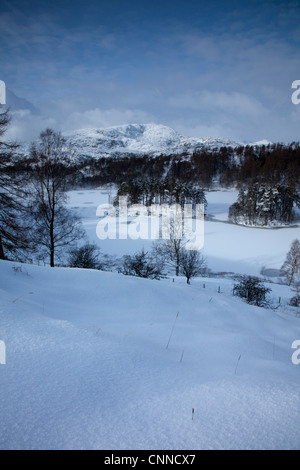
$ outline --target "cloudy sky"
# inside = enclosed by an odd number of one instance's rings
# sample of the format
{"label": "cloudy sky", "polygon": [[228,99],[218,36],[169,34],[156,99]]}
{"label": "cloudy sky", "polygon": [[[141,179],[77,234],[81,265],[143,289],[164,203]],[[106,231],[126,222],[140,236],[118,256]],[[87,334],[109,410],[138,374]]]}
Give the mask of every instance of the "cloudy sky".
{"label": "cloudy sky", "polygon": [[0,16],[0,79],[4,81],[9,91],[23,100],[18,100],[11,94],[13,118],[9,135],[22,140],[32,140],[48,126],[61,131],[87,127],[106,127],[131,123],[144,123],[153,122],[166,125],[185,135],[196,137],[216,136],[251,142],[263,139],[279,142],[300,141],[300,106],[291,103],[292,82],[300,79],[300,1],[214,0],[154,0],[150,2],[130,0],[67,0],[63,1],[35,0],[2,0]]}

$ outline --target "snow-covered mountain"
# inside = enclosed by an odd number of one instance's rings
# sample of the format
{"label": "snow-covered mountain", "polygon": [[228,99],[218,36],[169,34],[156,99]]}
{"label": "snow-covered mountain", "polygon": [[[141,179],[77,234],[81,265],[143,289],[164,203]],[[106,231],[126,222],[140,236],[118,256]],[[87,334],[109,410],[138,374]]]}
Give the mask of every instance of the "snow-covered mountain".
{"label": "snow-covered mountain", "polygon": [[[254,146],[258,146],[271,144],[271,142],[264,140],[252,143],[238,142],[228,139],[215,137],[205,138],[197,138],[184,136],[167,126],[153,123],[147,124],[130,124],[105,128],[85,128],[61,133],[66,139],[67,145],[72,148],[74,160],[80,160],[88,158],[93,158],[97,159],[105,157],[139,156],[144,155],[155,157],[161,155],[177,155],[182,154],[191,155],[196,150],[205,149],[210,150],[219,149],[222,147],[234,147],[249,145]],[[30,150],[31,144],[27,143],[20,147],[17,153],[19,156],[28,155]]]}
{"label": "snow-covered mountain", "polygon": [[163,125],[151,124],[130,124],[121,126],[101,129],[82,129],[63,133],[68,143],[72,145],[78,157],[91,157],[95,158],[111,156],[134,155],[142,155],[144,154],[156,156],[161,154],[168,155],[180,154],[184,153],[191,154],[194,150],[206,147],[211,149],[226,146],[230,146],[235,147],[242,144],[227,139],[213,138],[194,138],[183,136],[171,128]]}

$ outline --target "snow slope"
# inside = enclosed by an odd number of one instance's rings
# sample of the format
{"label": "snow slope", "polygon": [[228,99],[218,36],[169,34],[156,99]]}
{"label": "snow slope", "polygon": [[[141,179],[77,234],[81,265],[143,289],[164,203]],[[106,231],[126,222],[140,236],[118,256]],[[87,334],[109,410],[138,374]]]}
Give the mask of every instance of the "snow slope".
{"label": "snow slope", "polygon": [[[282,306],[275,311],[251,306],[231,295],[232,284],[230,280],[196,279],[189,287],[183,279],[154,281],[128,277],[119,274],[77,269],[40,267],[0,261],[0,339],[6,343],[6,364],[0,364],[0,449],[176,449],[300,449],[300,414],[299,381],[300,366],[291,362],[293,340],[300,338],[300,321],[286,305],[291,294],[288,287],[272,285],[274,298],[282,296]],[[192,407],[195,411],[192,421]]]}

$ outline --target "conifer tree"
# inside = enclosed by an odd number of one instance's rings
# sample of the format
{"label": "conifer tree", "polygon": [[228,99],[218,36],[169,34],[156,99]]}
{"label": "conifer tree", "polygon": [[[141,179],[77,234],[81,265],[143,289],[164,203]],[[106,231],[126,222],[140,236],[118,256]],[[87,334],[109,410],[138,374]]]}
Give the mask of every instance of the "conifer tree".
{"label": "conifer tree", "polygon": [[0,259],[16,258],[23,259],[25,255],[24,251],[29,245],[28,228],[24,221],[26,220],[24,203],[25,192],[22,186],[20,177],[15,173],[12,160],[18,145],[4,140],[4,136],[11,120],[8,110],[0,114],[0,207]]}

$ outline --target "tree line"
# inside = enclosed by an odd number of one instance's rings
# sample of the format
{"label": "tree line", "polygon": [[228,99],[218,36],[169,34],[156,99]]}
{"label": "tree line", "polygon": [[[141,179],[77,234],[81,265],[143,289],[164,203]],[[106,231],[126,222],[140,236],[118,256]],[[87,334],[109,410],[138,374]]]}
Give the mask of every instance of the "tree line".
{"label": "tree line", "polygon": [[299,185],[300,167],[300,148],[299,143],[283,144],[273,144],[257,146],[224,147],[213,149],[201,148],[196,150],[190,155],[185,154],[151,156],[147,155],[138,156],[132,155],[127,155],[117,158],[110,157],[95,159],[87,159],[78,164],[77,169],[78,183],[96,185],[110,183],[120,184],[122,182],[135,179],[146,179],[153,178],[175,180],[184,183],[192,183],[205,189],[211,189],[216,183],[223,187],[242,186],[249,185],[257,182],[286,184],[289,180]]}
{"label": "tree line", "polygon": [[[190,155],[184,154],[151,156],[146,154],[139,156],[128,154],[121,157],[112,157],[84,158],[75,158],[69,161],[65,170],[67,180],[71,185],[93,187],[109,183],[118,184],[131,180],[156,178],[160,180],[164,179],[172,181],[176,180],[183,183],[192,183],[204,189],[210,189],[216,183],[224,187],[238,187],[247,186],[257,182],[270,184],[275,183],[285,184],[290,181],[299,186],[300,168],[300,144],[294,142],[289,144],[273,144],[257,146],[224,147],[212,149],[198,148]],[[15,170],[24,174],[30,172],[34,163],[31,152],[26,157],[15,159],[14,164]]]}

